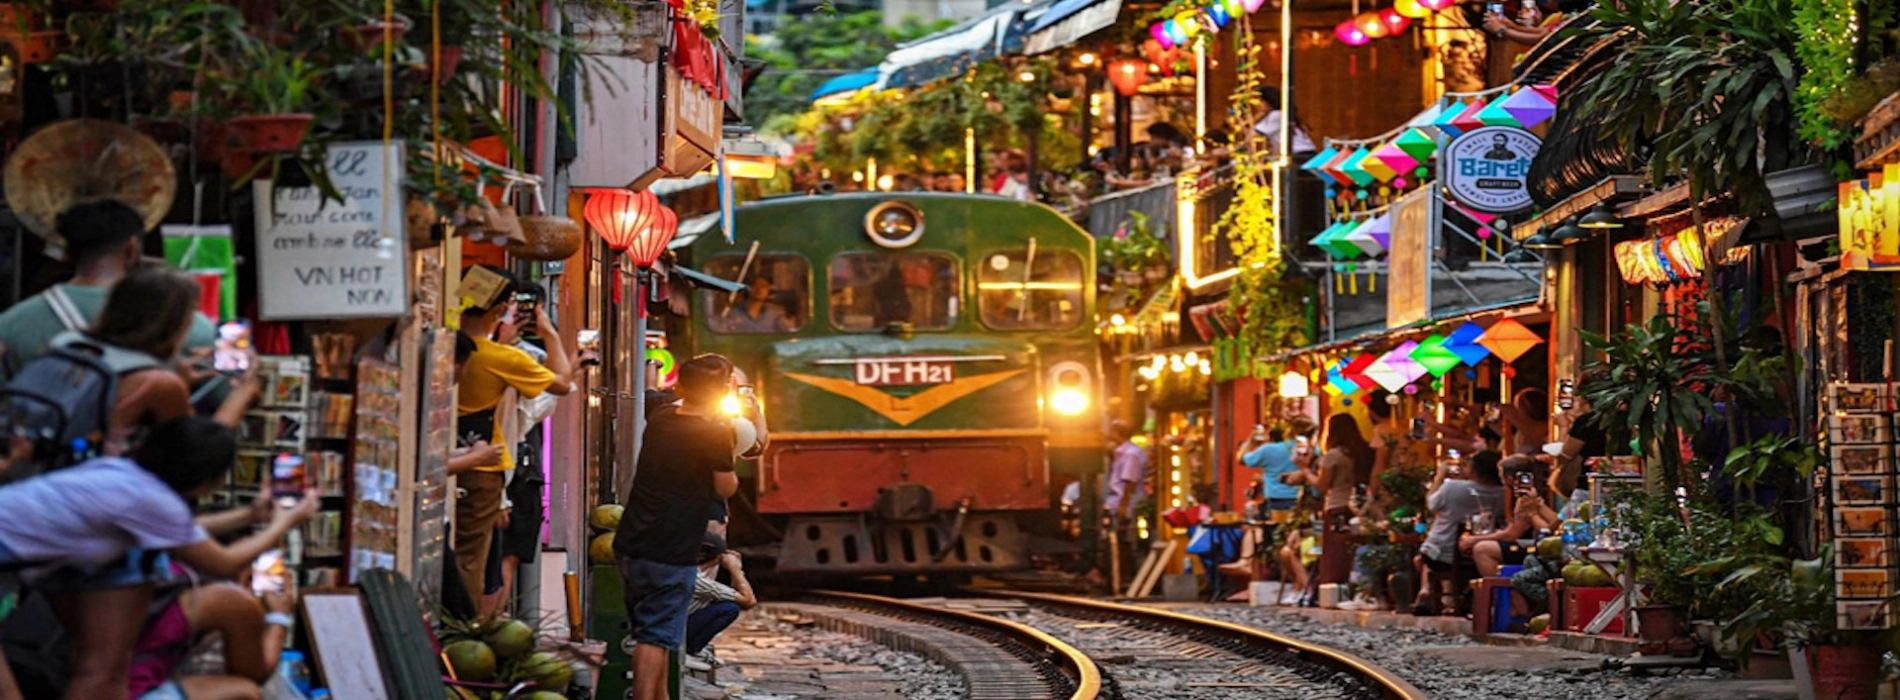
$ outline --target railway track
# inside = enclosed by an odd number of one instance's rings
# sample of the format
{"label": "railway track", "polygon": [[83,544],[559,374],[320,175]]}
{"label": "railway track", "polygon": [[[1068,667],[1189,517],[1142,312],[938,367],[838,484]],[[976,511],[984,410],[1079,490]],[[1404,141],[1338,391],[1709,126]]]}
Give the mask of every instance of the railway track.
{"label": "railway track", "polygon": [[903,600],[855,593],[815,592],[789,607],[837,630],[869,637],[883,644],[929,656],[967,678],[972,700],[1195,698],[1227,700],[1277,699],[1422,700],[1427,696],[1407,682],[1351,654],[1243,626],[1160,610],[1058,595],[972,591],[972,598]]}

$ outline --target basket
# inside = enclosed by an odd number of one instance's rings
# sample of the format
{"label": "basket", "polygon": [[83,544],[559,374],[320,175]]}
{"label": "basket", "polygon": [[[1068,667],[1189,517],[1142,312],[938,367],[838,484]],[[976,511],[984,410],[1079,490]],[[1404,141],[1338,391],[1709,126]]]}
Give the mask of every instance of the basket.
{"label": "basket", "polygon": [[518,217],[518,225],[523,239],[509,241],[505,247],[511,256],[531,261],[548,262],[565,260],[578,252],[583,247],[580,226],[569,218],[546,214],[544,201],[538,184],[531,184],[535,194],[536,213]]}

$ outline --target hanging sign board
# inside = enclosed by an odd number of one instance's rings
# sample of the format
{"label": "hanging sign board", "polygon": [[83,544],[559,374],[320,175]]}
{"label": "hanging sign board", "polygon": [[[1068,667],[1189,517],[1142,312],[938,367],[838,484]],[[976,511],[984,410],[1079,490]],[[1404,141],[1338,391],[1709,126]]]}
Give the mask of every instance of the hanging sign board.
{"label": "hanging sign board", "polygon": [[1400,328],[1428,319],[1430,312],[1430,263],[1434,254],[1431,230],[1432,191],[1428,188],[1419,188],[1396,201],[1391,208],[1391,245],[1388,251],[1389,278],[1387,312],[1387,328]]}
{"label": "hanging sign board", "polygon": [[408,309],[405,219],[400,184],[404,179],[405,156],[402,144],[371,141],[333,144],[326,155],[329,179],[344,200],[326,200],[317,187],[275,187],[268,180],[254,182],[261,320],[265,321],[393,317],[402,315]]}
{"label": "hanging sign board", "polygon": [[1476,210],[1493,213],[1507,213],[1526,209],[1533,203],[1526,183],[1531,162],[1541,148],[1541,140],[1529,132],[1515,127],[1489,126],[1465,132],[1451,141],[1444,152],[1444,179],[1448,192],[1459,203]]}
{"label": "hanging sign board", "polygon": [[1839,187],[1839,241],[1841,252],[1841,264],[1844,269],[1865,271],[1900,270],[1900,164],[1890,164],[1881,172],[1872,173],[1868,178],[1841,183]]}
{"label": "hanging sign board", "polygon": [[724,103],[704,87],[683,77],[679,70],[669,64],[665,69],[667,96],[665,135],[669,135],[661,166],[668,176],[689,177],[712,165],[721,146]]}

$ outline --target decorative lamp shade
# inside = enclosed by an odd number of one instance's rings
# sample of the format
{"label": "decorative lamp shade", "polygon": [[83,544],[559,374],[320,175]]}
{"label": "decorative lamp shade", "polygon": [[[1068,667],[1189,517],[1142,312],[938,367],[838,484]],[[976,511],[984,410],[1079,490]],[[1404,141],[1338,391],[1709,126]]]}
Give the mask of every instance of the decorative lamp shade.
{"label": "decorative lamp shade", "polygon": [[1107,65],[1109,79],[1121,96],[1133,97],[1147,81],[1148,77],[1146,62],[1135,58],[1120,58]]}
{"label": "decorative lamp shade", "polygon": [[1388,212],[1370,220],[1357,232],[1366,241],[1362,243],[1357,237],[1354,242],[1364,248],[1368,245],[1376,246],[1376,252],[1371,248],[1366,249],[1369,255],[1377,256],[1390,249],[1392,233],[1391,224],[1391,216]]}
{"label": "decorative lamp shade", "polygon": [[1320,151],[1312,158],[1301,165],[1301,169],[1311,172],[1329,185],[1336,185],[1340,183],[1333,178],[1331,174],[1322,169],[1331,159],[1338,155],[1338,151],[1329,145]]}
{"label": "decorative lamp shade", "polygon": [[1349,19],[1335,26],[1335,35],[1341,42],[1349,46],[1360,46],[1370,41],[1370,37],[1361,30],[1353,20]]}
{"label": "decorative lamp shade", "polygon": [[1434,156],[1437,149],[1437,143],[1428,133],[1416,127],[1407,129],[1390,143],[1411,157],[1420,165],[1429,160]]}
{"label": "decorative lamp shade", "polygon": [[1353,154],[1351,150],[1340,150],[1334,157],[1321,166],[1320,171],[1331,177],[1338,184],[1343,186],[1352,181],[1346,173],[1343,168],[1344,164],[1349,161]]}
{"label": "decorative lamp shade", "polygon": [[1307,242],[1310,244],[1332,254],[1332,238],[1344,223],[1336,222],[1327,227],[1314,237]]}
{"label": "decorative lamp shade", "polygon": [[1443,112],[1448,101],[1442,99],[1429,106],[1407,122],[1406,126],[1425,132],[1428,138],[1436,127],[1436,121]]}
{"label": "decorative lamp shade", "polygon": [[1456,4],[1457,0],[1419,0],[1420,5],[1433,12],[1440,12]]}
{"label": "decorative lamp shade", "polygon": [[1280,376],[1278,384],[1278,393],[1280,397],[1291,399],[1305,398],[1310,396],[1310,384],[1306,376],[1297,372],[1289,371]]}
{"label": "decorative lamp shade", "polygon": [[1402,371],[1382,362],[1383,356],[1376,360],[1364,371],[1364,375],[1389,392],[1398,392],[1409,383]]}
{"label": "decorative lamp shade", "polygon": [[1393,9],[1399,14],[1405,17],[1413,19],[1417,19],[1424,18],[1432,12],[1417,0],[1396,0],[1393,5]]}
{"label": "decorative lamp shade", "polygon": [[1345,363],[1341,370],[1342,377],[1352,382],[1363,390],[1371,388],[1376,382],[1366,374],[1366,370],[1370,369],[1377,360],[1376,356],[1369,354],[1364,354],[1353,357]]}
{"label": "decorative lamp shade", "polygon": [[626,253],[653,223],[662,204],[652,192],[643,190],[637,193],[623,188],[589,190],[583,216],[590,226],[612,250]]}
{"label": "decorative lamp shade", "polygon": [[1353,22],[1363,34],[1372,39],[1380,39],[1389,36],[1389,29],[1377,12],[1368,11],[1355,16]]}
{"label": "decorative lamp shade", "polygon": [[1387,8],[1379,11],[1380,20],[1386,27],[1389,35],[1395,36],[1401,34],[1408,28],[1411,21],[1410,17],[1399,12],[1394,8]]}
{"label": "decorative lamp shade", "polygon": [[1431,124],[1437,129],[1448,139],[1454,138],[1469,129],[1459,126],[1455,120],[1465,111],[1467,105],[1458,101],[1452,101],[1445,104]]}
{"label": "decorative lamp shade", "polygon": [[1245,12],[1250,14],[1256,11],[1263,6],[1266,0],[1241,0]]}
{"label": "decorative lamp shade", "polygon": [[1206,6],[1206,16],[1216,29],[1223,28],[1232,20],[1232,16],[1225,5],[1220,2],[1215,2]]}
{"label": "decorative lamp shade", "polygon": [[1487,126],[1498,126],[1523,127],[1515,116],[1504,108],[1509,96],[1500,96],[1489,103],[1475,115],[1479,122]]}
{"label": "decorative lamp shade", "polygon": [[1445,337],[1438,335],[1432,335],[1419,343],[1410,355],[1411,359],[1421,365],[1434,377],[1440,377],[1458,366],[1463,360],[1444,347]]}
{"label": "decorative lamp shade", "polygon": [[1367,155],[1358,162],[1358,167],[1380,183],[1389,182],[1402,171],[1396,170],[1377,157],[1375,149],[1367,151]]}
{"label": "decorative lamp shade", "polygon": [[1249,12],[1242,0],[1216,0],[1216,4],[1222,6],[1230,17],[1241,17]]}
{"label": "decorative lamp shade", "polygon": [[1151,25],[1150,32],[1151,36],[1159,45],[1163,49],[1171,49],[1176,45],[1173,38],[1166,30],[1163,22],[1158,22]]}
{"label": "decorative lamp shade", "polygon": [[1484,333],[1479,342],[1506,363],[1512,363],[1544,340],[1515,319],[1506,318],[1495,323]]}
{"label": "decorative lamp shade", "polygon": [[1508,113],[1525,129],[1533,128],[1554,116],[1555,102],[1539,90],[1534,88],[1519,90],[1491,105]]}
{"label": "decorative lamp shade", "polygon": [[1366,222],[1360,221],[1348,221],[1342,223],[1328,239],[1324,246],[1335,258],[1349,260],[1361,257],[1364,253],[1363,249],[1352,243],[1349,238]]}
{"label": "decorative lamp shade", "polygon": [[1375,181],[1374,175],[1363,168],[1362,163],[1370,154],[1369,150],[1362,146],[1356,149],[1338,168],[1355,184],[1362,187]]}
{"label": "decorative lamp shade", "polygon": [[1419,165],[1420,161],[1404,149],[1395,140],[1384,144],[1374,150],[1372,155],[1373,159],[1383,164],[1397,174],[1409,174]]}
{"label": "decorative lamp shade", "polygon": [[1484,332],[1484,328],[1475,323],[1467,322],[1446,336],[1445,347],[1460,358],[1465,365],[1473,367],[1490,355],[1490,351],[1478,342]]}
{"label": "decorative lamp shade", "polygon": [[1413,382],[1426,375],[1429,371],[1410,357],[1411,353],[1417,349],[1419,345],[1416,341],[1407,341],[1388,352],[1381,360],[1383,364],[1401,372],[1407,383]]}
{"label": "decorative lamp shade", "polygon": [[[1184,34],[1187,39],[1192,39],[1198,36],[1204,28],[1198,17],[1198,12],[1184,12],[1173,19],[1175,26]],[[1187,43],[1183,41],[1178,43]]]}
{"label": "decorative lamp shade", "polygon": [[1461,112],[1452,118],[1452,125],[1459,129],[1460,133],[1471,131],[1485,126],[1478,116],[1489,105],[1481,100],[1477,100],[1465,106]]}

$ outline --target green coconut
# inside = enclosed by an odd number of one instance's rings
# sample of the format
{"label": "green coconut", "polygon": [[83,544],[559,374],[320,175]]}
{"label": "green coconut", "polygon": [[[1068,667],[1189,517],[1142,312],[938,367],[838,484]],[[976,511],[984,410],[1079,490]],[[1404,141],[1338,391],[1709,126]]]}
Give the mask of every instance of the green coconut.
{"label": "green coconut", "polygon": [[611,565],[615,563],[613,546],[615,533],[604,533],[595,537],[590,544],[590,558],[594,563]]}
{"label": "green coconut", "polygon": [[506,661],[521,657],[534,650],[535,642],[535,632],[529,625],[518,620],[505,620],[497,623],[487,634],[485,639],[492,648],[499,659]]}
{"label": "green coconut", "polygon": [[457,678],[464,681],[485,682],[493,679],[497,666],[497,659],[493,649],[483,642],[474,640],[466,640],[452,643],[443,650]]}
{"label": "green coconut", "polygon": [[574,674],[572,666],[568,661],[553,653],[544,651],[535,653],[521,666],[521,674],[525,679],[534,680],[537,690],[557,693],[563,691],[572,681]]}
{"label": "green coconut", "polygon": [[1550,624],[1550,615],[1547,613],[1531,618],[1528,622],[1527,627],[1530,634],[1540,634],[1546,630]]}
{"label": "green coconut", "polygon": [[589,523],[594,529],[602,531],[613,531],[617,529],[624,513],[624,507],[617,504],[607,504],[596,507],[591,513]]}
{"label": "green coconut", "polygon": [[541,690],[537,690],[529,696],[527,700],[567,700],[567,696],[563,695],[559,693]]}
{"label": "green coconut", "polygon": [[1563,555],[1564,542],[1562,538],[1554,536],[1539,541],[1536,548],[1536,556],[1542,562],[1549,564],[1559,561]]}

